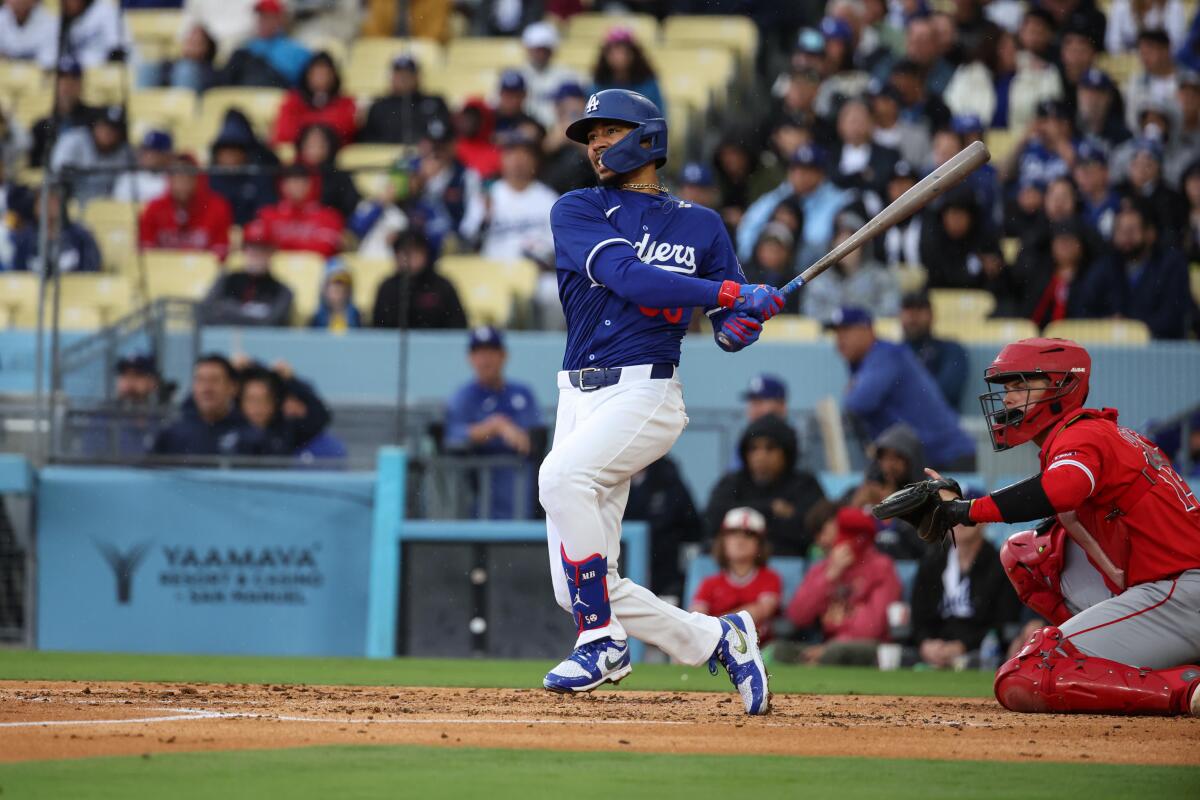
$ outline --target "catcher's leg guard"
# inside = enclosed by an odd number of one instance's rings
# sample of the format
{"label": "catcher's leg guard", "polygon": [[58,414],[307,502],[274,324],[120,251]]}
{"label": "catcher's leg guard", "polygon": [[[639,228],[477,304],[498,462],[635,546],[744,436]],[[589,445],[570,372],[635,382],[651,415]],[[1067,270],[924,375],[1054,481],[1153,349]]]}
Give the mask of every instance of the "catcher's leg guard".
{"label": "catcher's leg guard", "polygon": [[1166,670],[1147,670],[1084,654],[1066,639],[1057,627],[1046,627],[1034,633],[1021,652],[998,670],[994,684],[995,697],[1006,709],[1023,712],[1082,713],[1107,713],[1131,715],[1171,715],[1188,713],[1191,696],[1200,686],[1200,666],[1187,666]]}

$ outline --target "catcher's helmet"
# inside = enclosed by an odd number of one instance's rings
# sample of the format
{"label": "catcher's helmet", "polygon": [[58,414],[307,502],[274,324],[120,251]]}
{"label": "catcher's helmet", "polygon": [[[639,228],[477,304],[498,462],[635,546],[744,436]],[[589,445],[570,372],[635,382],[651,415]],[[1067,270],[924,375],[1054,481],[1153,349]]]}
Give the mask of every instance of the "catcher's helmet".
{"label": "catcher's helmet", "polygon": [[980,401],[995,451],[1002,451],[1029,441],[1058,422],[1071,412],[1082,407],[1088,396],[1091,360],[1087,350],[1073,341],[1056,338],[1030,338],[1017,341],[1004,347],[985,371],[985,382],[1002,385],[1017,379],[1046,378],[1051,382],[1043,398],[1011,407],[1004,405],[1007,392],[1003,388],[980,395]]}
{"label": "catcher's helmet", "polygon": [[601,164],[617,174],[630,172],[652,161],[660,168],[666,163],[668,146],[666,121],[657,106],[642,94],[622,89],[609,89],[592,94],[586,103],[584,116],[570,124],[566,130],[567,138],[587,145],[587,134],[596,120],[615,120],[635,125],[634,129],[616,144],[609,147],[601,156]]}

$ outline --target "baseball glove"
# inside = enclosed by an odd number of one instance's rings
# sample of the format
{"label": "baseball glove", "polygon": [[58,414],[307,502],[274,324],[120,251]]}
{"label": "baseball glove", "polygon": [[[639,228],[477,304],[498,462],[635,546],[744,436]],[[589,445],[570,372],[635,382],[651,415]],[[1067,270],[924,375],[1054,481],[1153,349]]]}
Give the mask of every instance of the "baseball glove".
{"label": "baseball glove", "polygon": [[890,495],[874,507],[873,515],[880,520],[898,518],[912,525],[922,539],[928,542],[940,542],[957,522],[954,505],[965,501],[944,501],[938,493],[942,490],[949,490],[961,498],[962,491],[957,481],[950,479],[930,479],[908,485]]}

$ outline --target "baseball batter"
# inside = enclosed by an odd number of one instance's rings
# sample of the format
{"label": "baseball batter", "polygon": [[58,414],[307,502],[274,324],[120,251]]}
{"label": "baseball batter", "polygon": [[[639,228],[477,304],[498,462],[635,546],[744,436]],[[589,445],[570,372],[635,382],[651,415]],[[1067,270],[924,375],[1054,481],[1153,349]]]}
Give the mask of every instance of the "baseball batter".
{"label": "baseball batter", "polygon": [[772,287],[747,284],[718,214],[669,195],[656,176],[667,155],[667,126],[658,108],[642,95],[624,90],[607,90],[591,95],[583,117],[567,128],[567,137],[584,144],[601,186],[567,193],[551,209],[559,293],[568,325],[553,447],[539,471],[539,495],[546,512],[552,579],[557,602],[575,618],[579,635],[573,653],[544,677],[544,688],[560,692],[587,692],[608,681],[616,683],[631,672],[628,635],[654,645],[685,664],[723,664],[750,714],[766,713],[769,703],[767,679],[752,618],[747,612],[719,618],[681,610],[619,575],[620,533],[632,475],[667,454],[687,423],[677,370],[681,344],[694,306],[706,309],[719,347],[733,353],[757,341],[763,323],[783,307],[783,297]]}
{"label": "baseball batter", "polygon": [[1053,624],[1034,633],[1017,656],[998,669],[994,689],[999,702],[1013,711],[1200,715],[1200,665],[1200,621],[1200,503],[1157,446],[1119,424],[1117,410],[1085,408],[1092,362],[1084,347],[1064,339],[1033,338],[1006,345],[986,371],[985,380],[999,388],[980,397],[996,451],[1033,441],[1040,446],[1040,474],[969,503],[944,492],[932,504],[932,531],[939,539],[952,525],[1050,519],[1043,527],[1015,535],[1001,550],[1005,567],[1023,601]]}

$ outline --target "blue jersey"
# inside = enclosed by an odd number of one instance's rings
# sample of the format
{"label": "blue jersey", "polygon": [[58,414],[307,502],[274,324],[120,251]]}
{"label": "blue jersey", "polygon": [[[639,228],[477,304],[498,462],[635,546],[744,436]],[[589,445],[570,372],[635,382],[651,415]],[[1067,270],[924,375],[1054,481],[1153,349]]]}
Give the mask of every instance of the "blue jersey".
{"label": "blue jersey", "polygon": [[693,306],[702,306],[716,321],[724,317],[714,298],[722,281],[746,282],[721,217],[710,209],[688,203],[675,197],[600,187],[571,191],[557,201],[551,213],[560,297],[567,324],[567,344],[562,368],[609,367],[654,363],[679,363],[681,341],[688,328]]}

